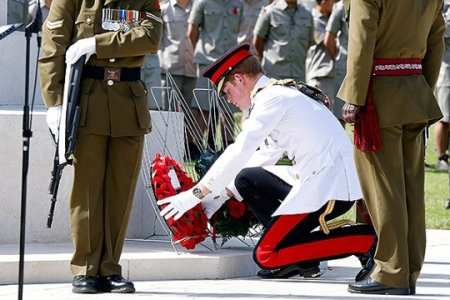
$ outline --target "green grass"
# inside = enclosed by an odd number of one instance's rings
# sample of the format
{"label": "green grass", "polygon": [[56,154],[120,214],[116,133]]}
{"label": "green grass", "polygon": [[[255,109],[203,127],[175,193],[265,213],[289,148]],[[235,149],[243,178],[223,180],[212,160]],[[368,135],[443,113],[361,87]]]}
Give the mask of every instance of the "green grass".
{"label": "green grass", "polygon": [[[425,190],[426,212],[426,220],[427,228],[440,229],[450,229],[450,209],[445,209],[446,200],[449,196],[449,178],[447,172],[438,172],[432,168],[426,168],[425,177]],[[433,128],[431,128],[430,133],[431,138],[428,142],[426,153],[426,162],[431,165],[435,164],[437,160],[437,155],[435,150],[435,146],[433,132]]]}

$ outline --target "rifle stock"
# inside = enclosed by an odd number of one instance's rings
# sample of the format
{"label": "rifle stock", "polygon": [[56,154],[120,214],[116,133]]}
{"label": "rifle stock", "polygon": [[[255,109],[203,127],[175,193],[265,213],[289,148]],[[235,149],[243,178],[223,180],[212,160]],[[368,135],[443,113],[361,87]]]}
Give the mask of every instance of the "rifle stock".
{"label": "rifle stock", "polygon": [[[71,66],[69,78],[69,84],[67,85],[69,89],[68,93],[67,106],[65,118],[61,119],[65,122],[65,140],[56,142],[56,149],[54,157],[53,168],[51,175],[51,179],[49,188],[49,192],[51,196],[49,213],[47,219],[47,227],[51,228],[53,220],[59,186],[63,170],[66,166],[73,163],[73,155],[75,150],[81,111],[79,98],[80,92],[80,87],[82,72],[86,57],[82,56],[76,63]],[[66,162],[60,163],[59,151],[59,147],[61,147],[61,143],[64,143],[65,151],[64,155],[66,159]]]}

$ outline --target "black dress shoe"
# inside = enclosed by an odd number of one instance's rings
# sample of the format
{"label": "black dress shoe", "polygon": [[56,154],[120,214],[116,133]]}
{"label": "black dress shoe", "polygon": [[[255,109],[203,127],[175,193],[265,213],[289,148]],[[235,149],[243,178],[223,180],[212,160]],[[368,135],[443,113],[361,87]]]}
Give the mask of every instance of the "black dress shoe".
{"label": "black dress shoe", "polygon": [[409,291],[411,292],[408,294],[412,295],[415,295],[416,293],[416,286],[414,285],[415,286],[410,286]]}
{"label": "black dress shoe", "polygon": [[262,270],[258,271],[257,276],[266,279],[280,279],[289,278],[297,275],[301,276],[305,278],[316,278],[321,276],[320,269],[318,265],[304,267],[300,265],[292,265],[280,268],[271,270]]}
{"label": "black dress shoe", "polygon": [[387,286],[377,282],[369,276],[365,279],[354,283],[348,286],[348,291],[351,293],[374,294],[387,295],[410,295],[410,288],[396,288]]}
{"label": "black dress shoe", "polygon": [[73,293],[90,294],[98,293],[99,291],[99,282],[97,277],[84,275],[76,275],[78,276],[74,276],[72,284],[73,287],[72,290]]}
{"label": "black dress shoe", "polygon": [[357,282],[363,280],[370,275],[371,272],[374,266],[374,259],[371,257],[367,259],[367,260],[360,271],[358,273],[355,277],[355,282]]}
{"label": "black dress shoe", "polygon": [[100,277],[100,287],[101,291],[105,292],[118,293],[133,293],[136,291],[132,282],[125,279],[120,275],[112,275],[110,276]]}

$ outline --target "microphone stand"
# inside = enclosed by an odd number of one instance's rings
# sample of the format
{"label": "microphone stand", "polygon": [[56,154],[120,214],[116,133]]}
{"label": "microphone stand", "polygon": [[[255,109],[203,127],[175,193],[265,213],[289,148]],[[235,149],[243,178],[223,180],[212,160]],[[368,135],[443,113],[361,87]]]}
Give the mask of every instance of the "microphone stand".
{"label": "microphone stand", "polygon": [[[23,139],[23,144],[22,174],[21,203],[20,230],[20,247],[18,281],[18,299],[22,300],[23,298],[24,261],[25,247],[26,210],[27,194],[27,180],[29,165],[29,153],[30,141],[32,134],[30,118],[29,95],[30,52],[30,41],[33,33],[38,34],[41,28],[42,22],[42,13],[39,0],[38,0],[36,16],[30,24],[25,27],[26,47],[25,81],[25,95],[23,111],[23,129],[22,133]],[[40,38],[38,35],[38,46],[40,46]]]}

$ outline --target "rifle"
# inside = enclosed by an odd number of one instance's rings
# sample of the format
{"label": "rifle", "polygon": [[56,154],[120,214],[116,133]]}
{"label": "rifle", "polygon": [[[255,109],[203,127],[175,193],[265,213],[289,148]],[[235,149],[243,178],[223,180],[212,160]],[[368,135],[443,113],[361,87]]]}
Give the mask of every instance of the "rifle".
{"label": "rifle", "polygon": [[73,165],[74,156],[73,156],[76,144],[81,111],[80,104],[80,86],[83,67],[85,63],[86,56],[82,56],[75,64],[67,66],[64,88],[64,92],[62,112],[58,136],[54,137],[56,148],[53,163],[53,169],[51,173],[51,179],[49,188],[49,192],[51,196],[51,200],[50,208],[47,220],[47,227],[51,229],[57,197],[57,196],[63,169],[68,165]]}

